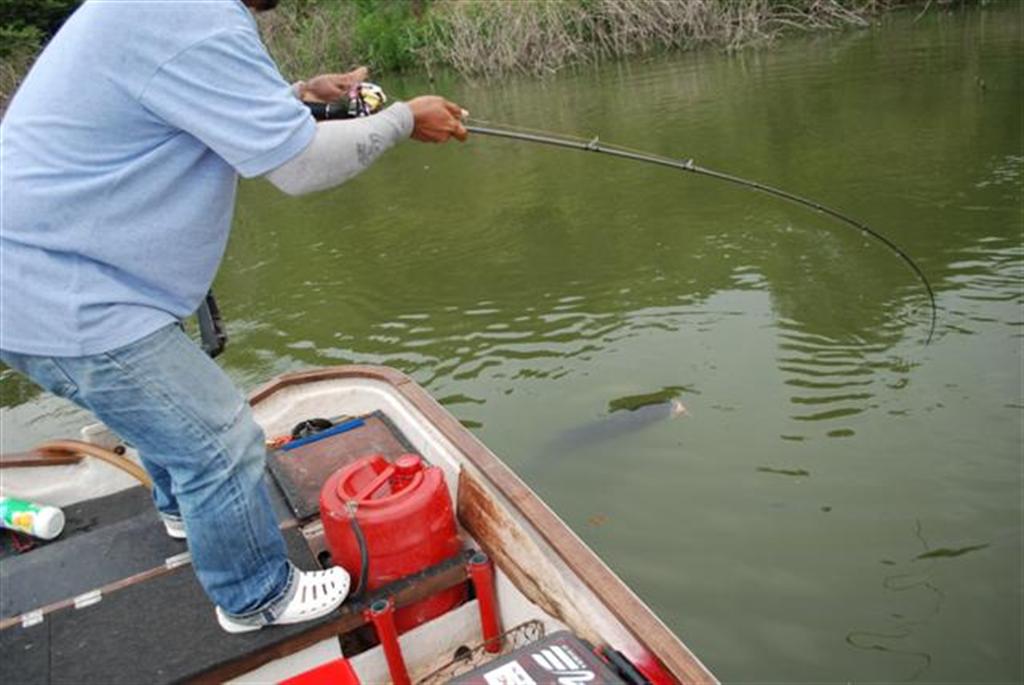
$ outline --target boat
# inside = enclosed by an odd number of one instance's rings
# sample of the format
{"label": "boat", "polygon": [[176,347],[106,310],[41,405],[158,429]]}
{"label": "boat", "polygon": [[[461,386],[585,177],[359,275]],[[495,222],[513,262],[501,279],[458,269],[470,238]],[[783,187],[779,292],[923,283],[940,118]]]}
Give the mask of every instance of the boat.
{"label": "boat", "polygon": [[[333,564],[319,498],[326,477],[379,453],[391,464],[411,453],[439,472],[456,513],[458,553],[383,586],[358,594],[325,619],[238,635],[223,634],[190,568],[186,545],[165,535],[139,474],[114,473],[91,457],[131,463],[132,452],[101,426],[88,426],[79,440],[50,443],[28,454],[4,456],[4,490],[64,508],[66,531],[58,538],[18,554],[6,547],[0,554],[0,681],[7,683],[267,683],[532,683],[718,683],[714,675],[655,614],[520,478],[409,376],[388,367],[350,365],[283,374],[250,393],[250,405],[274,448],[268,452],[268,484],[292,560],[304,569]],[[447,591],[460,599],[441,613],[395,631],[394,617]],[[319,429],[295,433],[313,418],[327,419]]]}

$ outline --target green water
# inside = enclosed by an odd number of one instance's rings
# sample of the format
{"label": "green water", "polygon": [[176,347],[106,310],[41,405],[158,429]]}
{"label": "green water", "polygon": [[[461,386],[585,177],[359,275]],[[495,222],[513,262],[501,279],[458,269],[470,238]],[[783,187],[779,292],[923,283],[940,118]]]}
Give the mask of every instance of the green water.
{"label": "green water", "polygon": [[[813,212],[712,180],[610,158],[482,138],[460,146],[401,145],[362,177],[337,190],[302,199],[286,198],[261,181],[243,184],[231,246],[216,287],[233,336],[222,363],[248,389],[276,374],[305,367],[360,362],[394,365],[426,386],[516,471],[635,589],[722,679],[732,682],[1020,682],[1022,678],[1022,175],[1024,160],[1021,4],[1008,2],[965,13],[893,16],[872,30],[794,38],[772,49],[732,56],[711,52],[601,67],[545,80],[513,79],[491,84],[436,83],[479,118],[600,138],[764,181],[837,207],[881,231],[911,254],[934,285],[940,311],[934,341],[925,348],[928,316],[926,293],[907,266],[880,244]],[[83,417],[7,374],[1,381],[5,448],[71,432]],[[675,387],[689,414],[639,425],[608,418],[615,401]],[[394,94],[411,95],[432,88],[423,82],[395,80],[384,85]]]}

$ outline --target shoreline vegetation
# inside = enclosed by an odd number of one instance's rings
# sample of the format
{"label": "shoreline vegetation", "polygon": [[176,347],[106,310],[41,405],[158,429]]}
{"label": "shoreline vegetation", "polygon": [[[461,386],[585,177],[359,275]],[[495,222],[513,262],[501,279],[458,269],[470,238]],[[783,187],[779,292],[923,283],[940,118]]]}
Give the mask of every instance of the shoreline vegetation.
{"label": "shoreline vegetation", "polygon": [[374,74],[401,71],[423,71],[429,76],[441,71],[453,71],[465,78],[494,78],[515,74],[541,76],[571,67],[653,53],[687,50],[705,46],[731,50],[770,44],[786,32],[806,32],[869,26],[882,12],[911,4],[911,0],[355,0],[343,1],[291,0],[259,18],[264,39],[283,73],[291,79],[323,70],[325,65],[368,65]]}
{"label": "shoreline vegetation", "polygon": [[[259,15],[260,31],[286,78],[294,80],[325,71],[339,71],[362,63],[369,66],[376,78],[386,73],[419,71],[431,78],[440,71],[454,72],[462,77],[491,79],[513,74],[544,76],[566,68],[637,56],[707,47],[730,50],[770,44],[786,33],[834,30],[868,26],[886,11],[918,4],[920,13],[967,4],[970,0],[640,0],[283,0],[276,10]],[[42,47],[80,0],[0,0],[0,114],[6,105]]]}

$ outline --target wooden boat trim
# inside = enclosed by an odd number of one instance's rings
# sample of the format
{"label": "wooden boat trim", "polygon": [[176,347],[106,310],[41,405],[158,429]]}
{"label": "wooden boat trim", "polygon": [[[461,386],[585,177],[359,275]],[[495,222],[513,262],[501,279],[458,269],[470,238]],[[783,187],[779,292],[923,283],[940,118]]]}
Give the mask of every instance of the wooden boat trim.
{"label": "wooden boat trim", "polygon": [[489,484],[504,496],[594,594],[602,598],[611,612],[640,644],[644,645],[677,680],[689,683],[718,683],[716,679],[699,660],[661,620],[605,565],[603,561],[544,504],[520,478],[421,387],[405,374],[391,368],[367,365],[349,365],[310,370],[282,375],[255,390],[250,396],[250,404],[256,405],[285,388],[324,381],[347,379],[366,379],[387,384],[425,416],[442,435],[454,445],[471,464],[477,468]]}
{"label": "wooden boat trim", "polygon": [[42,450],[38,449],[13,453],[0,453],[0,469],[7,468],[44,467],[62,465],[77,464],[84,458],[79,454],[67,451]]}
{"label": "wooden boat trim", "polygon": [[64,452],[77,455],[79,454],[89,456],[101,460],[131,476],[147,489],[152,490],[153,484],[148,472],[140,465],[123,456],[101,446],[78,440],[71,440],[53,440],[42,443],[37,449],[43,453],[59,453]]}

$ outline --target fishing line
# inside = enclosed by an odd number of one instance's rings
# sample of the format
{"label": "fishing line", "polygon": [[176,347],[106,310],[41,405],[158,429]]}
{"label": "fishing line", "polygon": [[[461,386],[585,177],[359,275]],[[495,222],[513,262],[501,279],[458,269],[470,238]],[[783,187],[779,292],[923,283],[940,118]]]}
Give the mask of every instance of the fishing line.
{"label": "fishing line", "polygon": [[[907,264],[923,285],[927,293],[930,306],[930,323],[925,345],[931,342],[937,322],[937,308],[934,292],[929,281],[923,272],[906,252],[890,239],[863,223],[823,204],[768,185],[699,166],[691,159],[677,159],[614,145],[601,143],[598,137],[590,139],[558,135],[547,132],[526,129],[518,130],[504,126],[500,128],[469,124],[464,127],[470,133],[606,154],[635,161],[660,165],[717,179],[763,192],[812,209],[829,216],[874,238],[885,245]],[[466,121],[490,122],[472,119]]]}

